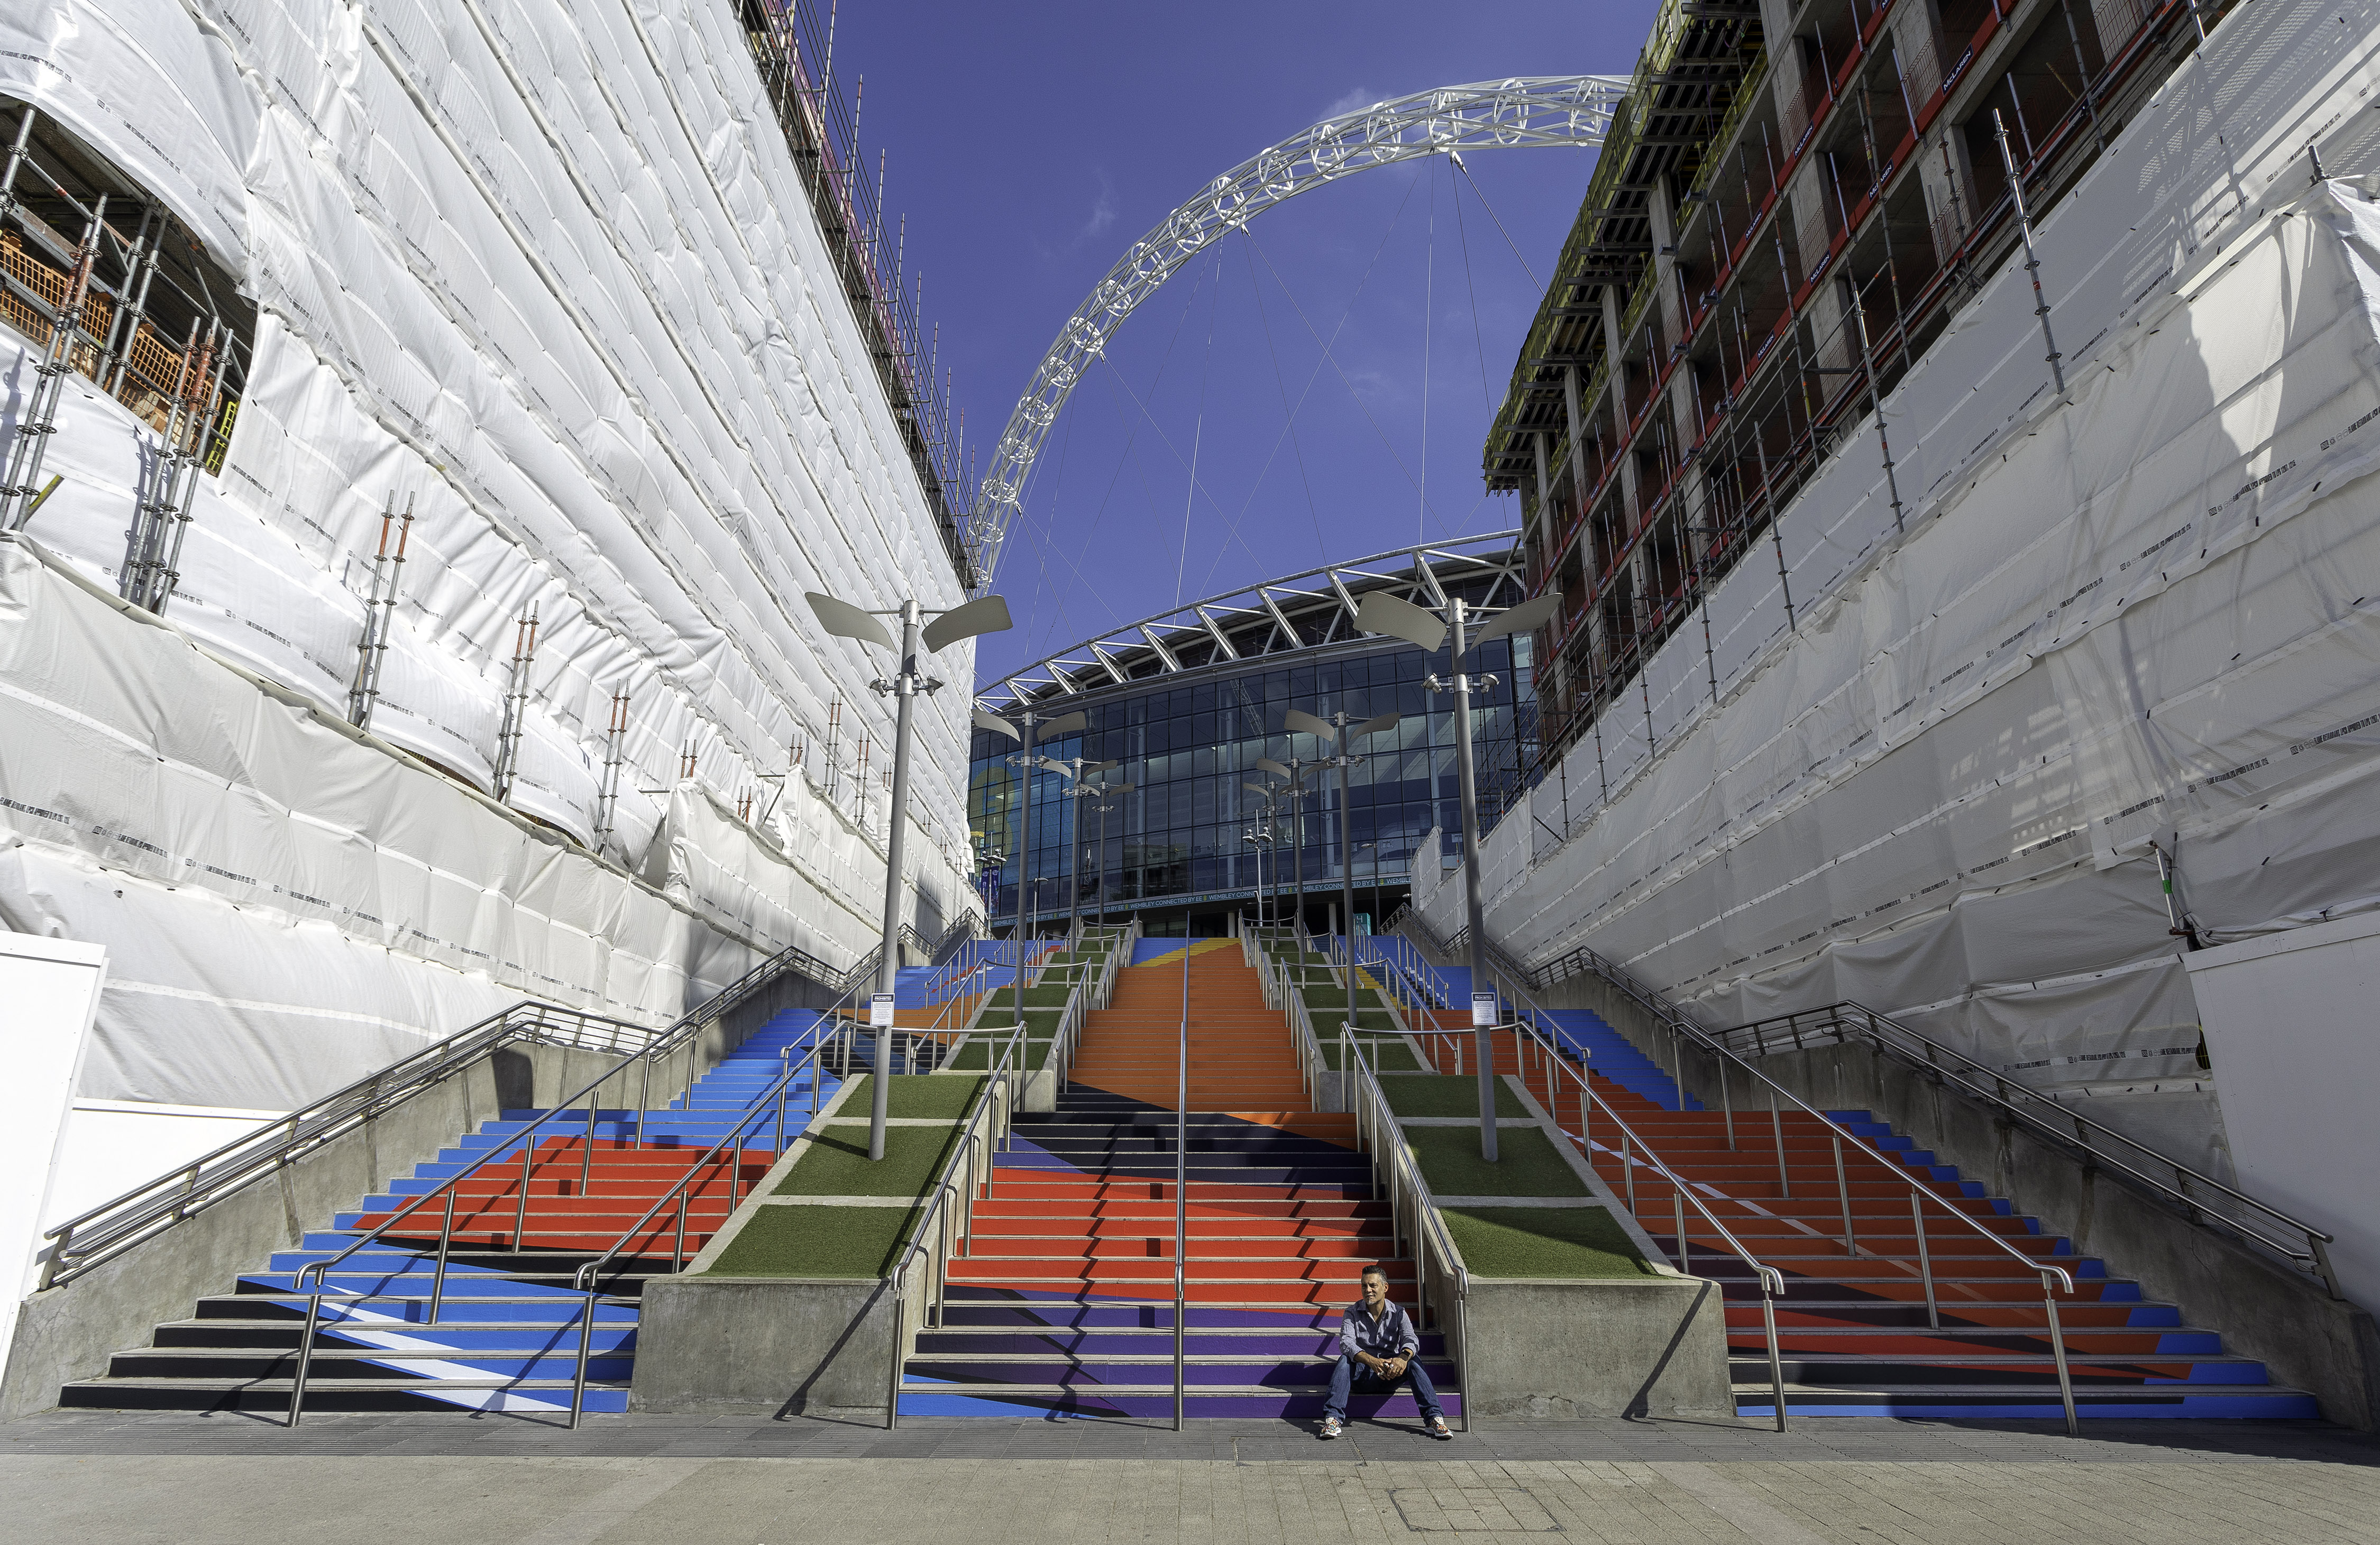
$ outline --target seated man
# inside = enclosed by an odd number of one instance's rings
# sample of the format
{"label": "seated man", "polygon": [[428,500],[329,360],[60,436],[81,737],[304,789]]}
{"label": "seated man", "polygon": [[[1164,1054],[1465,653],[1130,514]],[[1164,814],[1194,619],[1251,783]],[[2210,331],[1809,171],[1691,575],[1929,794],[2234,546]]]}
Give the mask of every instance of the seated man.
{"label": "seated man", "polygon": [[1426,1431],[1434,1439],[1450,1440],[1453,1435],[1437,1401],[1432,1382],[1418,1360],[1418,1335],[1405,1312],[1388,1299],[1388,1279],[1379,1265],[1370,1265],[1362,1273],[1362,1300],[1346,1310],[1340,1335],[1340,1354],[1332,1374],[1330,1397],[1318,1436],[1327,1441],[1341,1436],[1352,1390],[1389,1394],[1409,1376],[1415,1396],[1424,1415]]}

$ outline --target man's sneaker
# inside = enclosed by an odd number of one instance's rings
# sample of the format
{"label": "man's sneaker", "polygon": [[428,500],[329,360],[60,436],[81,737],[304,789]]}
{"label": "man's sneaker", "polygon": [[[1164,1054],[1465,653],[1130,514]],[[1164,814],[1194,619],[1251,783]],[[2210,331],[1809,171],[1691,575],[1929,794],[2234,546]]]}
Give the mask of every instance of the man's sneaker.
{"label": "man's sneaker", "polygon": [[1327,1416],[1323,1418],[1317,1436],[1323,1441],[1334,1440],[1340,1437],[1342,1431],[1342,1422],[1338,1417]]}
{"label": "man's sneaker", "polygon": [[1436,1440],[1444,1441],[1451,1441],[1454,1434],[1442,1414],[1429,1418],[1426,1425],[1427,1435]]}

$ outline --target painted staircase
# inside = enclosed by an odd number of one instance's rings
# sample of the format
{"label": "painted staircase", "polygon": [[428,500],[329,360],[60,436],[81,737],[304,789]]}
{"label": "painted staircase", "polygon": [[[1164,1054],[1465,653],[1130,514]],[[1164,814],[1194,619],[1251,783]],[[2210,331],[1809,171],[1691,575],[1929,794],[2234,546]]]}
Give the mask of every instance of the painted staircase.
{"label": "painted staircase", "polygon": [[[1110,1008],[1094,1011],[1055,1112],[1019,1115],[1010,1150],[999,1157],[990,1195],[977,1200],[974,1236],[950,1267],[948,1302],[941,1326],[921,1331],[899,1395],[903,1415],[1160,1417],[1172,1414],[1177,1039],[1184,1011],[1184,954],[1179,946],[1119,972]],[[1363,1265],[1381,1262],[1399,1302],[1414,1304],[1414,1262],[1396,1254],[1387,1202],[1374,1198],[1370,1163],[1353,1149],[1353,1117],[1315,1112],[1305,1095],[1287,1026],[1231,941],[1189,946],[1189,1088],[1184,1408],[1188,1416],[1319,1416],[1325,1399],[1340,1311],[1356,1298]],[[1427,1334],[1421,1354],[1451,1413],[1461,1402],[1441,1337]],[[1410,1395],[1356,1400],[1350,1414],[1418,1417]]]}
{"label": "painted staircase", "polygon": [[[492,1150],[498,1155],[459,1186],[445,1286],[434,1324],[429,1316],[442,1202],[430,1203],[332,1273],[308,1377],[307,1407],[313,1410],[462,1409],[566,1412],[588,1297],[571,1288],[575,1270],[609,1247],[746,1116],[783,1073],[786,1053],[805,1048],[820,1027],[815,1010],[791,1010],[756,1032],[666,1107],[646,1111],[640,1142],[634,1109],[568,1110],[541,1129],[531,1153],[521,1134],[543,1112],[508,1109],[415,1170],[238,1278],[232,1291],[200,1299],[192,1317],[158,1325],[151,1346],[115,1355],[106,1375],[66,1385],[59,1404],[72,1407],[285,1410],[305,1317],[295,1278],[310,1263],[334,1256],[361,1234]],[[643,1282],[697,1253],[728,1216],[731,1160],[707,1165],[679,1238],[674,1205],[650,1227],[594,1300],[586,1411],[625,1409]],[[745,1187],[764,1176],[776,1153],[765,1145],[735,1155]],[[806,1122],[812,1097],[806,1079],[786,1109],[788,1139]],[[816,1092],[820,1104],[839,1084],[830,1072]],[[756,1136],[773,1144],[774,1122]]]}
{"label": "painted staircase", "polygon": [[[1731,1146],[1725,1115],[1680,1093],[1667,1072],[1592,1012],[1556,1010],[1566,1042],[1586,1055],[1596,1097],[1619,1114],[1765,1263],[1783,1273],[1788,1289],[1777,1308],[1788,1416],[2063,1419],[2039,1275],[1960,1223],[1929,1209],[1925,1240],[1935,1277],[1938,1327],[1929,1321],[1909,1187],[1847,1147],[1840,1189],[1830,1130],[1809,1114],[1737,1110]],[[2087,1418],[2187,1418],[2318,1419],[2312,1394],[2272,1383],[2263,1362],[2225,1353],[2219,1333],[2188,1324],[2179,1306],[2151,1300],[2101,1260],[2084,1255],[1866,1111],[1828,1111],[1867,1150],[1915,1174],[2027,1260],[2050,1261],[2073,1275],[2077,1292],[2058,1305],[2079,1416]],[[1758,1285],[1750,1271],[1689,1208],[1682,1263],[1671,1185],[1639,1159],[1624,1163],[1614,1129],[1591,1130],[1590,1163],[1676,1264],[1722,1285],[1737,1414],[1747,1418],[1775,1416]],[[1507,1032],[1497,1037],[1498,1069],[1524,1082],[1577,1141],[1575,1087],[1538,1068]],[[1852,1248],[1845,1248],[1843,1195],[1849,1194]],[[1445,972],[1467,996],[1468,972]]]}

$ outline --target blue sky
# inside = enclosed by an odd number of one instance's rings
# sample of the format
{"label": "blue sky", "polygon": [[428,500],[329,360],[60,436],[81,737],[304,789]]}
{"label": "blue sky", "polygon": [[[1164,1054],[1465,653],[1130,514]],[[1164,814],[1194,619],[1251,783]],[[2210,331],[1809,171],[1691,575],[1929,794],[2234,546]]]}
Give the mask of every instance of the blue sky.
{"label": "blue sky", "polygon": [[[1110,628],[1232,586],[1402,545],[1516,524],[1512,496],[1482,497],[1480,444],[1593,165],[1593,151],[1536,148],[1467,153],[1468,179],[1442,159],[1366,172],[1291,200],[1184,269],[1132,317],[1056,425],[996,576],[1018,627],[982,643],[978,672],[986,681]],[[889,151],[888,210],[907,215],[907,263],[920,272],[973,445],[989,449],[1060,325],[1132,241],[1221,172],[1334,113],[1431,87],[1523,75],[1629,72],[1650,21],[1651,1],[1342,5],[898,5],[854,0],[838,22],[837,76],[867,76],[862,151]]]}

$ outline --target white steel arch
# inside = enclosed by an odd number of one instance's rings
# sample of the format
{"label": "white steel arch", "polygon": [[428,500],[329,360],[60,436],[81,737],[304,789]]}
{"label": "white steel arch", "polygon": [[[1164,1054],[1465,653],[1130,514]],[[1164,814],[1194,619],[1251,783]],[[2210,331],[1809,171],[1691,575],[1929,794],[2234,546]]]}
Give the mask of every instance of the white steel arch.
{"label": "white steel arch", "polygon": [[977,496],[966,537],[972,589],[988,589],[1028,472],[1070,392],[1123,320],[1185,262],[1255,215],[1305,191],[1371,168],[1472,148],[1600,145],[1631,83],[1626,77],[1561,76],[1443,87],[1398,98],[1316,125],[1215,179],[1133,245],[1063,325],[1006,425]]}

